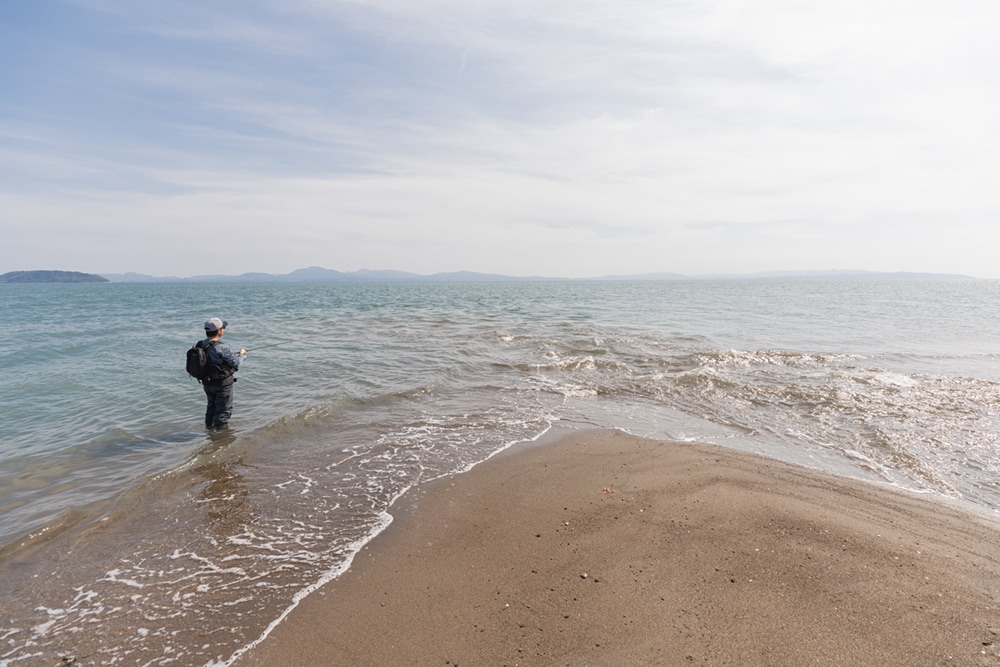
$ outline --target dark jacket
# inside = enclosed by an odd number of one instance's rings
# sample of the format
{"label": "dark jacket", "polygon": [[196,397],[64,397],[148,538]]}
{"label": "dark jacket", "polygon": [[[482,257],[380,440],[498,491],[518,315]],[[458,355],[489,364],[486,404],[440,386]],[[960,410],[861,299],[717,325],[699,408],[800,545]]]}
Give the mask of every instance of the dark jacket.
{"label": "dark jacket", "polygon": [[238,370],[242,356],[233,353],[224,343],[217,342],[213,345],[211,339],[202,340],[202,346],[207,348],[212,345],[208,352],[208,359],[212,369],[210,377],[206,382],[213,384],[232,384],[235,380],[233,374]]}

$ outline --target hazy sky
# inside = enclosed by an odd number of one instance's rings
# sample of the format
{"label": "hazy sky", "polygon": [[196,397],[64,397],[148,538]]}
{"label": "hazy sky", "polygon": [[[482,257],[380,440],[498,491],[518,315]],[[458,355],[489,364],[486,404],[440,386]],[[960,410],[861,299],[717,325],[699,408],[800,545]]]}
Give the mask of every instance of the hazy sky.
{"label": "hazy sky", "polygon": [[710,273],[813,269],[950,272],[1000,278],[1000,4],[994,0],[265,0],[4,0],[0,5],[0,270],[49,269],[187,276],[206,273],[286,272],[303,267],[397,269],[423,273],[460,270],[569,277],[652,272]]}

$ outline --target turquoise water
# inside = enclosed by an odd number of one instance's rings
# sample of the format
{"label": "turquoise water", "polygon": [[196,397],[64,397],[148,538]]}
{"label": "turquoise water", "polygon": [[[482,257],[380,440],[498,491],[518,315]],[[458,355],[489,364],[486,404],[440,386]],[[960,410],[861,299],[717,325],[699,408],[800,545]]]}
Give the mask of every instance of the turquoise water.
{"label": "turquoise water", "polygon": [[[91,655],[97,663],[221,665],[258,638],[303,595],[342,570],[365,541],[386,526],[394,500],[422,481],[463,471],[506,447],[564,428],[615,427],[651,437],[714,442],[827,470],[944,497],[990,514],[1000,513],[1000,283],[993,281],[905,282],[849,281],[682,281],[630,283],[551,282],[306,285],[0,285],[0,545],[0,591],[11,616],[0,628],[0,664],[57,664],[63,656]],[[225,341],[235,349],[283,343],[251,352],[240,371],[231,432],[210,437],[202,428],[204,393],[183,371],[184,350],[201,336],[200,325],[210,315],[229,320]]]}

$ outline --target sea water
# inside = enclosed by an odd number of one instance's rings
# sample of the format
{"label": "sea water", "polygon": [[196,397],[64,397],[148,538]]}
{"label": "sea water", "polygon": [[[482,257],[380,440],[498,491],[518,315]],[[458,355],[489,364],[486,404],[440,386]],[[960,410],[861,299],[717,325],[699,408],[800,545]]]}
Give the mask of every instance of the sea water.
{"label": "sea water", "polygon": [[[463,472],[506,448],[565,429],[616,428],[654,438],[715,443],[947,499],[995,517],[1000,511],[1000,287],[997,281],[743,281],[282,284],[146,284],[0,285],[0,665],[105,664],[156,665],[224,665],[259,640],[304,596],[346,569],[359,549],[390,522],[395,501],[422,482]],[[184,353],[202,334],[201,323],[214,315],[230,322],[223,340],[234,349],[253,348],[236,376],[234,417],[228,432],[209,433],[203,428],[204,393],[184,371]]]}

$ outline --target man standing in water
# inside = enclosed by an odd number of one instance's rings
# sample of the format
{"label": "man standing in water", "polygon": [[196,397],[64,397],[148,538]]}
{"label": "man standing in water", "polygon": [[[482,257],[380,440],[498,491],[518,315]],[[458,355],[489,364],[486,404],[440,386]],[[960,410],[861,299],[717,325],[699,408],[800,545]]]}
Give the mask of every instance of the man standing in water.
{"label": "man standing in water", "polygon": [[228,323],[214,317],[207,320],[204,325],[207,338],[199,344],[206,349],[211,372],[209,378],[204,379],[202,384],[207,397],[205,420],[206,427],[210,429],[221,429],[227,427],[231,416],[233,401],[233,385],[236,380],[234,373],[238,370],[240,363],[246,356],[246,349],[241,349],[237,356],[225,345],[220,342]]}

